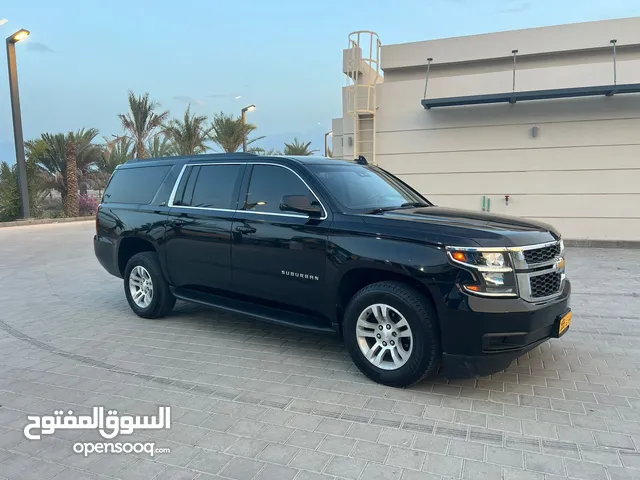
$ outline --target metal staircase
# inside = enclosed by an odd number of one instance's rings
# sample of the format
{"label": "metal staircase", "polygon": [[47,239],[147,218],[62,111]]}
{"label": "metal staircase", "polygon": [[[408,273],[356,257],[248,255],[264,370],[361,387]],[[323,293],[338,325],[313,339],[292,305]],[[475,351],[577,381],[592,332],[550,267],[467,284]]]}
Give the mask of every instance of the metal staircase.
{"label": "metal staircase", "polygon": [[376,113],[377,109],[376,86],[384,80],[380,74],[380,51],[381,43],[377,34],[370,31],[356,31],[349,34],[349,47],[345,52],[345,73],[347,77],[347,112],[353,119],[353,130],[354,134],[353,149],[353,158],[363,155],[370,163],[376,164],[376,152],[375,148],[376,132]]}

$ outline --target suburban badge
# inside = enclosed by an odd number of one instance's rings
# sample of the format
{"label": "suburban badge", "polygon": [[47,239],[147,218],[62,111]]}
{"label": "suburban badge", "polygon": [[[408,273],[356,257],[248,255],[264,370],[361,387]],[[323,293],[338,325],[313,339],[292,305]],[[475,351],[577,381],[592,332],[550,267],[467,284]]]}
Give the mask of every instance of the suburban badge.
{"label": "suburban badge", "polygon": [[319,276],[312,275],[289,271],[283,270],[281,272],[282,275],[305,279],[317,281],[319,280]]}

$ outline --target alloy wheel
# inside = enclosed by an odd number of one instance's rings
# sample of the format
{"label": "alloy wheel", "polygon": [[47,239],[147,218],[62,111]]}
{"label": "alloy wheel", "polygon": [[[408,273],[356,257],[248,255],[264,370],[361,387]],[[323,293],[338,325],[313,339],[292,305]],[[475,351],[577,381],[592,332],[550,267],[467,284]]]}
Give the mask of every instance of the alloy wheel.
{"label": "alloy wheel", "polygon": [[411,329],[406,319],[398,310],[386,304],[374,304],[365,308],[359,316],[356,325],[356,334],[359,347],[366,359],[375,367],[385,370],[396,370],[402,367],[409,359],[413,350],[413,338]]}

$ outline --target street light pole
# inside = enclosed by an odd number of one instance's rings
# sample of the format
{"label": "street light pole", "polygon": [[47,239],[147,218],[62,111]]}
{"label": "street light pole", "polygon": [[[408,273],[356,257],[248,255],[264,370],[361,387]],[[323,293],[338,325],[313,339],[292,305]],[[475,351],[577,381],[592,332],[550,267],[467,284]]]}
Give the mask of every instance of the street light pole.
{"label": "street light pole", "polygon": [[30,211],[27,172],[25,156],[20,104],[18,84],[17,64],[16,59],[15,44],[26,37],[31,33],[27,30],[21,29],[6,39],[8,65],[10,94],[13,120],[14,138],[18,176],[19,189],[21,201],[22,217],[26,219],[31,216]]}
{"label": "street light pole", "polygon": [[247,153],[247,138],[245,126],[246,126],[246,112],[249,111],[254,111],[256,108],[256,106],[252,104],[242,109],[241,112],[243,136],[243,152]]}
{"label": "street light pole", "polygon": [[329,148],[328,137],[333,135],[333,132],[331,131],[326,133],[325,134],[325,151],[324,153],[325,157],[329,157]]}

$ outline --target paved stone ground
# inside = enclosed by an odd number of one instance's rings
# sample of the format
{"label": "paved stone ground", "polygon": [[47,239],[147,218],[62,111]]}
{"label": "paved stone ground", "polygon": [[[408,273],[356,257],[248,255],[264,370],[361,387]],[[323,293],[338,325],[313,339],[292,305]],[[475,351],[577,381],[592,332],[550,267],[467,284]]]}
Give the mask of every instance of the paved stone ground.
{"label": "paved stone ground", "polygon": [[[121,282],[103,271],[92,254],[92,222],[0,229],[0,478],[17,479],[228,479],[318,480],[335,478],[377,480],[505,479],[509,480],[608,479],[640,479],[640,251],[569,249],[568,271],[574,283],[574,326],[562,340],[552,340],[504,371],[488,378],[451,382],[438,378],[403,391],[374,384],[358,373],[341,344],[331,337],[309,335],[181,303],[169,318],[154,321],[141,319],[130,312],[123,295]],[[100,440],[95,432],[68,430],[28,441],[23,434],[27,414],[50,414],[59,407],[87,414],[95,404],[130,414],[152,415],[160,405],[172,406],[172,429],[142,432],[115,441],[147,441],[172,452],[151,457],[147,454],[75,454],[72,444]]]}

